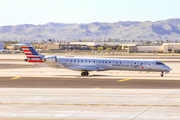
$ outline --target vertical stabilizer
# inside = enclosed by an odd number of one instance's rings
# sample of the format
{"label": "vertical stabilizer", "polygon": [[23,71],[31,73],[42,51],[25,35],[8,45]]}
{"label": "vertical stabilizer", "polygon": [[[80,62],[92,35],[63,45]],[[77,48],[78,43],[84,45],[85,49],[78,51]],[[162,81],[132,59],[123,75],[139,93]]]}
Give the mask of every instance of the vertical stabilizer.
{"label": "vertical stabilizer", "polygon": [[21,46],[22,49],[27,58],[28,63],[29,62],[36,63],[44,63],[43,59],[44,61],[44,55],[39,54],[31,45],[30,43],[18,43],[20,44],[15,44],[13,45]]}

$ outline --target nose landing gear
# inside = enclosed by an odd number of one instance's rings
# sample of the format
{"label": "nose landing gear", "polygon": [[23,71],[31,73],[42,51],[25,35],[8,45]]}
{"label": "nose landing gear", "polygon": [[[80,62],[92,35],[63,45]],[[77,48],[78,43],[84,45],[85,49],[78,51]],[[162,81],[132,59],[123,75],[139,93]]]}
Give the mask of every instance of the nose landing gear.
{"label": "nose landing gear", "polygon": [[88,71],[83,71],[81,74],[81,76],[88,76],[89,75]]}
{"label": "nose landing gear", "polygon": [[162,78],[164,76],[164,72],[162,72],[161,75]]}

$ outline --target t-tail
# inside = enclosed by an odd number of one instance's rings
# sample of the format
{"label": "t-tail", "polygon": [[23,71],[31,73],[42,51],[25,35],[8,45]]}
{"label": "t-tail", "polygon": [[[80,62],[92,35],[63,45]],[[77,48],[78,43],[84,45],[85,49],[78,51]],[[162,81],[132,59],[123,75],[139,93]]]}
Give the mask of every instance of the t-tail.
{"label": "t-tail", "polygon": [[21,46],[22,49],[27,58],[26,61],[33,63],[44,63],[44,56],[46,55],[42,55],[37,52],[31,45],[30,43],[18,43],[20,44],[15,44],[13,45]]}

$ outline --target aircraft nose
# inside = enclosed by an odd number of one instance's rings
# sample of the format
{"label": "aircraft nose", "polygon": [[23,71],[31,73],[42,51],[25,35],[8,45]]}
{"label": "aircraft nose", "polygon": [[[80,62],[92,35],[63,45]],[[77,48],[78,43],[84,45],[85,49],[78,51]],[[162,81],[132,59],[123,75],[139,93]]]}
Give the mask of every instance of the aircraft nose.
{"label": "aircraft nose", "polygon": [[170,71],[172,70],[170,67],[166,66],[167,70]]}
{"label": "aircraft nose", "polygon": [[171,71],[172,70],[169,66],[169,71]]}

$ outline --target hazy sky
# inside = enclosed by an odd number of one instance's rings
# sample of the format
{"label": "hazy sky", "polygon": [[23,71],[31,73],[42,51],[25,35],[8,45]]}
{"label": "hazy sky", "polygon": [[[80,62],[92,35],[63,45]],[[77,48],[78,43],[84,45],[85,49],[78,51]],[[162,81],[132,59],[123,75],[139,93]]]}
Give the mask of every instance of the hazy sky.
{"label": "hazy sky", "polygon": [[80,23],[101,22],[106,22],[129,21],[154,21],[172,18],[180,18],[180,0],[0,0],[0,26],[6,25],[29,24],[44,24],[49,22],[68,23]]}

